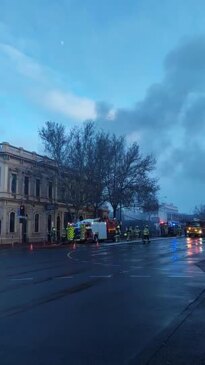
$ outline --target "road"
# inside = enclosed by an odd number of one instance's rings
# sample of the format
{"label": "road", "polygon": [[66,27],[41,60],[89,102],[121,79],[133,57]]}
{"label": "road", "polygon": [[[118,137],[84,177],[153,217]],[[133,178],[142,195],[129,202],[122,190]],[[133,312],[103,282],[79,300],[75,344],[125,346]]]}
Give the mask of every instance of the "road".
{"label": "road", "polygon": [[155,349],[168,335],[168,330],[175,331],[186,318],[186,311],[200,299],[205,288],[205,257],[204,252],[205,242],[200,239],[171,238],[153,240],[149,246],[133,242],[114,244],[80,245],[54,249],[41,249],[17,248],[0,250],[0,353],[1,365],[19,364],[24,365],[42,365],[133,364],[146,364]]}

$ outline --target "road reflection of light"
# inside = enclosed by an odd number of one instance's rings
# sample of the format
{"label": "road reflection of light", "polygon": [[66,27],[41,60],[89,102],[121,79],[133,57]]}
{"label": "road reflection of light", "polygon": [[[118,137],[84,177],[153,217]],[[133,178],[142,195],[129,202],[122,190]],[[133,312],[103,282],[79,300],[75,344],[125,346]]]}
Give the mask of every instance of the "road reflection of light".
{"label": "road reflection of light", "polygon": [[173,239],[171,245],[171,250],[173,254],[172,258],[171,256],[172,261],[176,261],[177,260],[179,256],[177,254],[177,243],[178,243],[176,239]]}
{"label": "road reflection of light", "polygon": [[202,252],[204,251],[203,246],[203,240],[201,237],[199,240],[200,248],[199,246],[199,251]]}
{"label": "road reflection of light", "polygon": [[203,246],[203,239],[201,238],[188,238],[186,239],[187,245],[187,255],[189,256],[193,255],[198,254],[204,251]]}

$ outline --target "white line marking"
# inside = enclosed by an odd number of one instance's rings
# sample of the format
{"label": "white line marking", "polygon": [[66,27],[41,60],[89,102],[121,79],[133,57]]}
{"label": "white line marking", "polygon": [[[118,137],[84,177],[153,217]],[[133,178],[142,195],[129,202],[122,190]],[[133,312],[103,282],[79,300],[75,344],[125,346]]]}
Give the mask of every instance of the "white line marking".
{"label": "white line marking", "polygon": [[193,276],[189,275],[168,275],[168,278],[193,278]]}
{"label": "white line marking", "polygon": [[111,278],[112,277],[111,273],[110,275],[94,275],[88,276],[91,278]]}
{"label": "white line marking", "polygon": [[20,281],[29,280],[33,280],[33,278],[13,278],[10,280],[15,281]]}
{"label": "white line marking", "polygon": [[56,277],[56,279],[71,279],[74,277],[72,276],[59,276],[61,277]]}
{"label": "white line marking", "polygon": [[108,252],[103,252],[99,253],[93,254],[91,255],[92,257],[99,256],[103,256],[108,255]]}
{"label": "white line marking", "polygon": [[149,278],[152,276],[148,275],[130,275],[131,278]]}

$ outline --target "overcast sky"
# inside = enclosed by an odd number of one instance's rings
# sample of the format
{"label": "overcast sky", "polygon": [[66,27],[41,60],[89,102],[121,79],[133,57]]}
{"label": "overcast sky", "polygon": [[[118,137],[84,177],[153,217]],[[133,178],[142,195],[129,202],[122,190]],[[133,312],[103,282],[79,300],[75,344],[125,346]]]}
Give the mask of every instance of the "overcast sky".
{"label": "overcast sky", "polygon": [[192,212],[195,206],[205,202],[205,142],[204,138],[205,130],[205,0],[51,0],[0,0],[0,140],[42,153],[42,147],[38,137],[38,129],[48,120],[64,123],[69,128],[75,124],[80,124],[87,119],[95,120],[99,126],[119,134],[126,134],[128,142],[137,141],[143,153],[153,153],[157,160],[157,173],[161,187],[160,196],[161,200],[174,203],[181,211]]}

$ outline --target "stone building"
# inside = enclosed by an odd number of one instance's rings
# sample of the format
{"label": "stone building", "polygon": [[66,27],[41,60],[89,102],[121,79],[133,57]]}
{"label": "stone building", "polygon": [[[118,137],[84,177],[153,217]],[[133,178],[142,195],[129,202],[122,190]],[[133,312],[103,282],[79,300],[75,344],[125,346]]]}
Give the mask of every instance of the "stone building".
{"label": "stone building", "polygon": [[58,188],[57,173],[55,162],[47,157],[39,155],[34,152],[27,151],[22,148],[17,148],[5,142],[0,144],[0,244],[20,242],[36,242],[50,239],[51,231],[55,232],[56,237],[60,238],[67,223],[71,219],[64,203],[60,201]]}

